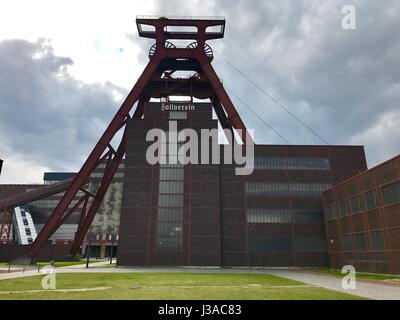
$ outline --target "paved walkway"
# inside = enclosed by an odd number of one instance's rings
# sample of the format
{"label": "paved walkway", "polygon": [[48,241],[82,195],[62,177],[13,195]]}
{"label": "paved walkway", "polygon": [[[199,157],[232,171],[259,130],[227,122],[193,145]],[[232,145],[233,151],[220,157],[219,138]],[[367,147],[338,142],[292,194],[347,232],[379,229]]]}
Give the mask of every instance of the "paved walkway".
{"label": "paved walkway", "polygon": [[328,289],[376,300],[400,300],[400,286],[388,284],[381,284],[364,281],[356,281],[356,289],[350,289],[346,290],[342,288],[341,283],[342,278],[326,275],[321,275],[312,273],[288,270],[270,270],[266,273],[283,277]]}
{"label": "paved walkway", "polygon": [[[355,290],[346,290],[341,287],[341,278],[327,275],[323,275],[291,269],[253,269],[241,268],[235,269],[207,268],[184,267],[176,268],[107,268],[103,267],[108,262],[99,262],[97,263],[91,263],[88,269],[83,265],[64,267],[57,268],[57,273],[127,273],[131,272],[138,273],[153,273],[206,273],[255,274],[269,274],[299,281],[307,284],[354,295],[376,300],[400,300],[400,286],[396,285],[374,283],[363,281],[357,281]],[[27,276],[40,275],[37,271],[16,272],[12,273],[0,274],[0,280],[16,278]]]}

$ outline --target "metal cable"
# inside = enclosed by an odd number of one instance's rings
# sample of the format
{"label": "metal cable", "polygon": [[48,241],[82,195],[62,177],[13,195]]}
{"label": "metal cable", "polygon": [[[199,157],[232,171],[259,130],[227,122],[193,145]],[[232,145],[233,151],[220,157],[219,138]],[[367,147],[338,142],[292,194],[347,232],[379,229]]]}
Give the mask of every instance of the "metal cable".
{"label": "metal cable", "polygon": [[220,54],[214,50],[215,53],[228,64],[238,72],[244,77],[252,84],[271,100],[297,121],[308,130],[316,136],[322,141],[326,144],[329,145],[329,143],[322,137],[310,127],[290,111],[284,106],[276,99],[272,96],[259,85],[248,76]]}
{"label": "metal cable", "polygon": [[275,129],[266,121],[258,114],[245,102],[240,98],[231,90],[225,85],[224,84],[225,89],[233,96],[238,100],[251,112],[265,124],[269,127],[270,131],[271,130],[283,140],[288,144],[290,145],[290,142],[286,139]]}

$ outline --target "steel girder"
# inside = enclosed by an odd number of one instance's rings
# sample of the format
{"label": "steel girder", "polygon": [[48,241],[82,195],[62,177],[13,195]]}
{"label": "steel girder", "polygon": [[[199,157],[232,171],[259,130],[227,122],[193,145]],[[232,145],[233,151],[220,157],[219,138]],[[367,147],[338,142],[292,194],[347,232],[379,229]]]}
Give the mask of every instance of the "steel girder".
{"label": "steel girder", "polygon": [[[154,92],[154,88],[150,88],[150,84],[156,77],[160,78],[163,71],[174,70],[181,68],[185,59],[193,62],[189,65],[195,66],[196,71],[201,71],[201,83],[209,83],[209,93],[214,109],[223,128],[241,130],[241,136],[243,143],[253,142],[246,136],[247,130],[211,64],[212,57],[206,55],[204,48],[206,27],[207,23],[200,21],[200,27],[197,37],[198,45],[194,48],[166,48],[164,44],[169,37],[161,30],[156,29],[156,51],[150,56],[150,60],[143,72],[94,148],[78,173],[69,185],[67,190],[34,242],[29,249],[28,254],[32,256],[36,255],[44,244],[59,227],[66,221],[73,211],[83,204],[79,223],[74,242],[71,249],[70,254],[75,255],[81,245],[120,163],[125,153],[126,143],[126,134],[125,130],[118,148],[114,150],[110,144],[116,133],[124,127],[130,118],[129,113],[137,101],[137,107],[133,114],[132,118],[142,118],[144,111],[145,103],[152,97],[148,95]],[[106,162],[103,178],[96,193],[92,194],[83,187],[99,164]],[[81,189],[84,194],[74,207],[67,211],[71,203]],[[193,96],[199,95],[195,87],[191,94]],[[169,94],[174,94],[172,90]]]}

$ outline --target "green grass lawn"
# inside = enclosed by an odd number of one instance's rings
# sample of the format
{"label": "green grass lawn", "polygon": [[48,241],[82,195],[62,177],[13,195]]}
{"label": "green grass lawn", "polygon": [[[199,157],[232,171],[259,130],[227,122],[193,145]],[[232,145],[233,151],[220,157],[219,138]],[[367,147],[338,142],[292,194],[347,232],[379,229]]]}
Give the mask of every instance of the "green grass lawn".
{"label": "green grass lawn", "polygon": [[[396,275],[379,274],[360,272],[356,272],[356,277],[360,279],[380,280],[384,281],[385,280],[399,280],[400,282],[400,276]],[[334,276],[342,277],[345,275],[341,273],[341,270],[336,269],[322,268],[320,269],[312,269],[312,271],[315,271],[327,274]]]}
{"label": "green grass lawn", "polygon": [[72,289],[83,288],[112,287],[105,290],[80,292],[14,292],[28,290],[41,290],[41,282],[42,276],[36,276],[0,281],[0,299],[162,299],[192,299],[196,300],[207,299],[213,300],[220,299],[232,299],[236,300],[255,299],[259,300],[270,299],[316,299],[320,300],[331,299],[362,299],[358,297],[317,287],[297,287],[305,284],[292,280],[271,275],[251,274],[188,274],[160,273],[97,273],[87,274],[83,273],[65,274],[57,274],[56,283],[57,289]]}

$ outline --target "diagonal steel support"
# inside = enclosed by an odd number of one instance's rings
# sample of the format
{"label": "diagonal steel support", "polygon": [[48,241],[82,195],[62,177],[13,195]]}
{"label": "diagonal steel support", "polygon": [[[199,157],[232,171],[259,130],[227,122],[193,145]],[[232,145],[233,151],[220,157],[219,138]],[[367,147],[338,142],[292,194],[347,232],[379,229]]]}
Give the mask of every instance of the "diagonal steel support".
{"label": "diagonal steel support", "polygon": [[103,199],[114,176],[125,153],[126,147],[126,126],[125,131],[119,146],[115,153],[113,158],[110,157],[107,162],[107,163],[101,183],[97,192],[88,209],[86,214],[82,220],[76,233],[74,242],[71,249],[70,253],[73,257],[77,252],[84,239],[89,228],[93,221],[95,215]]}
{"label": "diagonal steel support", "polygon": [[246,135],[247,130],[240,116],[236,110],[232,102],[224,88],[220,80],[211,64],[208,62],[206,63],[202,63],[201,66],[204,73],[214,90],[220,102],[225,110],[228,117],[228,120],[232,127],[237,130],[241,130],[241,138],[243,143],[253,142],[251,137],[248,135]]}
{"label": "diagonal steel support", "polygon": [[[68,207],[75,197],[77,193],[83,186],[93,171],[101,161],[103,153],[115,135],[124,124],[133,106],[142,94],[144,88],[156,70],[159,63],[158,59],[152,59],[147,65],[142,74],[114,117],[76,176],[71,183],[68,189],[51,215],[41,231],[29,249],[28,254],[34,257],[39,251],[49,237],[56,231],[63,216]],[[106,192],[107,189],[101,191]]]}

